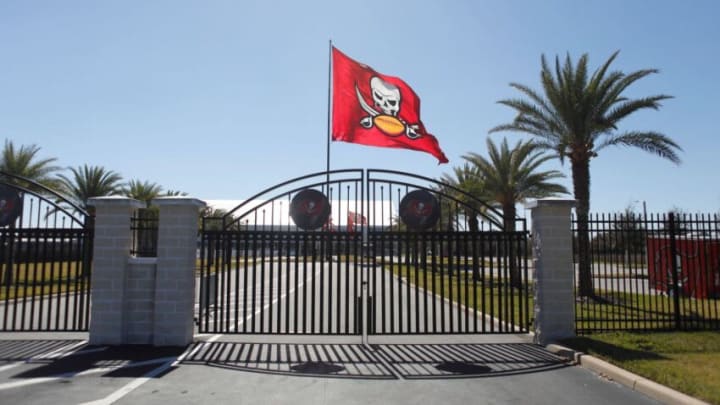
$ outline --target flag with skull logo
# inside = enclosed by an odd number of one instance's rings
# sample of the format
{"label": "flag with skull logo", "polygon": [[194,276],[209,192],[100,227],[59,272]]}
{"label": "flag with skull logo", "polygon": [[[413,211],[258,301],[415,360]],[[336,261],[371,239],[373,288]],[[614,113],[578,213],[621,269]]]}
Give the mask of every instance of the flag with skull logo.
{"label": "flag with skull logo", "polygon": [[380,74],[368,66],[355,61],[333,47],[332,52],[333,73],[332,122],[332,140],[375,146],[411,149],[429,153],[438,159],[439,163],[447,163],[448,159],[442,151],[436,138],[427,132],[419,117],[420,109],[420,100],[411,87],[399,78]]}

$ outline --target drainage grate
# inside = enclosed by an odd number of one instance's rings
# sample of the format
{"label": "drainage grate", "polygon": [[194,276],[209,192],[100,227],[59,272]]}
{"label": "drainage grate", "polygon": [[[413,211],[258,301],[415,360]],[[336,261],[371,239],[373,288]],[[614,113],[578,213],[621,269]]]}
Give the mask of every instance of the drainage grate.
{"label": "drainage grate", "polygon": [[485,374],[490,372],[493,370],[491,368],[483,365],[471,363],[463,362],[444,362],[434,366],[438,370],[455,374],[471,375],[476,374]]}
{"label": "drainage grate", "polygon": [[338,365],[330,363],[310,361],[308,362],[302,363],[291,366],[290,369],[295,372],[301,373],[312,374],[331,374],[339,372],[346,369],[345,367]]}

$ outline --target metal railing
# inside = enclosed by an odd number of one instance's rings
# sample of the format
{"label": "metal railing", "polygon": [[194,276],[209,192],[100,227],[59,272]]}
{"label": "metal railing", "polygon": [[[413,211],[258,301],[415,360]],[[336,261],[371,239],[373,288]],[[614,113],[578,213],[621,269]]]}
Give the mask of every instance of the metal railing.
{"label": "metal railing", "polygon": [[578,333],[624,330],[646,331],[653,330],[720,330],[720,219],[718,215],[661,214],[641,215],[629,214],[591,214],[587,221],[588,258],[580,258],[579,233],[584,226],[577,217],[572,222],[576,286],[591,285],[591,291],[576,288],[576,329]]}
{"label": "metal railing", "polygon": [[157,257],[158,224],[158,214],[157,210],[144,208],[136,211],[131,219],[132,243],[130,254],[139,257]]}

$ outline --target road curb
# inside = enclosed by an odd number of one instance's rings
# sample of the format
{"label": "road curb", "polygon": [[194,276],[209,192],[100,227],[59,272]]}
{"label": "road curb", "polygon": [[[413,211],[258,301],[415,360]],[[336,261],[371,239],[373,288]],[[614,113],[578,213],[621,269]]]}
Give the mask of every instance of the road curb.
{"label": "road curb", "polygon": [[571,361],[604,377],[617,382],[631,389],[642,393],[654,399],[667,404],[696,405],[710,405],[710,404],[688,395],[672,389],[628,371],[593,356],[556,344],[550,344],[545,347],[550,351]]}

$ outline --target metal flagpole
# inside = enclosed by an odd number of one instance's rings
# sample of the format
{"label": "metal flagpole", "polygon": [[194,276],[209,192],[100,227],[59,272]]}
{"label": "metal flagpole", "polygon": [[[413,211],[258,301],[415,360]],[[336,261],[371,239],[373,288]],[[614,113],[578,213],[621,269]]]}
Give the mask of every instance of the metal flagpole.
{"label": "metal flagpole", "polygon": [[326,182],[327,192],[329,195],[330,179],[330,155],[331,133],[331,126],[332,114],[331,110],[332,106],[331,102],[332,94],[332,41],[330,38],[329,43],[329,53],[328,76],[328,89],[327,112],[327,138],[326,161]]}

